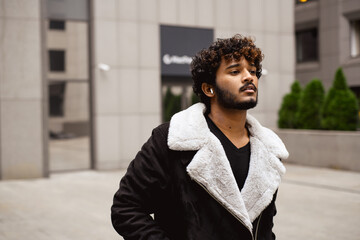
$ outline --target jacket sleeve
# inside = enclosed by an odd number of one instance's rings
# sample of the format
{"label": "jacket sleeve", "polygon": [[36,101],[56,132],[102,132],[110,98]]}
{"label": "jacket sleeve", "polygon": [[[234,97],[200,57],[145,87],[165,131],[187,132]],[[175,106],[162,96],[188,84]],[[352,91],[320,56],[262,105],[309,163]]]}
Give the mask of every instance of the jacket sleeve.
{"label": "jacket sleeve", "polygon": [[125,240],[153,239],[160,240],[165,240],[169,239],[166,235],[165,231],[154,221],[150,214],[154,213],[156,206],[156,200],[164,191],[168,183],[168,178],[166,174],[166,169],[165,162],[168,150],[167,143],[167,134],[168,128],[160,127],[154,129],[152,135],[139,152],[129,166],[125,175],[121,180],[119,190],[114,194],[113,204],[111,208],[111,217],[113,226],[118,233],[123,236]]}

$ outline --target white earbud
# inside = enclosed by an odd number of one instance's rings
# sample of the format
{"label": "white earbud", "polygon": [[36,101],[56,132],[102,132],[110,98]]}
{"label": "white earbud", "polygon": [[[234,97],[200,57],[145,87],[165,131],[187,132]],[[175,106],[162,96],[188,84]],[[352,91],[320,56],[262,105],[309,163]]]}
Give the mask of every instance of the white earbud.
{"label": "white earbud", "polygon": [[210,90],[211,94],[213,94],[213,89],[211,87]]}

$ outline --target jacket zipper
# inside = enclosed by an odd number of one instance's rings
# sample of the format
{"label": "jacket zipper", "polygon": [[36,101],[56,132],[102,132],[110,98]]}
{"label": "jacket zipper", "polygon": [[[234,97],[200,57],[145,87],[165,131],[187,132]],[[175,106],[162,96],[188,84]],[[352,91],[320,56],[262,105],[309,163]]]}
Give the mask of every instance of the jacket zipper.
{"label": "jacket zipper", "polygon": [[234,217],[244,226],[245,226],[247,230],[248,229],[251,234],[252,240],[256,240],[254,238],[254,236],[252,232],[241,219],[234,214],[230,211],[229,211],[227,207],[222,204],[215,196],[213,196],[203,184],[194,179],[193,179],[196,183],[202,187],[208,194],[224,208]]}
{"label": "jacket zipper", "polygon": [[258,233],[258,229],[259,227],[262,214],[261,212],[256,228],[255,235],[255,240],[257,240]]}

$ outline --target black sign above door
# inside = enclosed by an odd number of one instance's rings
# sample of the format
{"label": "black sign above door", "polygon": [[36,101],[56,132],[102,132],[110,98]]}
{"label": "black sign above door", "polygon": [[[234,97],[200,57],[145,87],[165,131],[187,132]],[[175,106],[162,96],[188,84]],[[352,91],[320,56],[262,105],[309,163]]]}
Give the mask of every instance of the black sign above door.
{"label": "black sign above door", "polygon": [[184,27],[161,25],[160,27],[161,41],[161,72],[162,76],[183,76],[181,77],[191,76],[190,71],[190,64],[193,56],[199,51],[204,48],[208,47],[213,41],[213,29],[196,28]]}

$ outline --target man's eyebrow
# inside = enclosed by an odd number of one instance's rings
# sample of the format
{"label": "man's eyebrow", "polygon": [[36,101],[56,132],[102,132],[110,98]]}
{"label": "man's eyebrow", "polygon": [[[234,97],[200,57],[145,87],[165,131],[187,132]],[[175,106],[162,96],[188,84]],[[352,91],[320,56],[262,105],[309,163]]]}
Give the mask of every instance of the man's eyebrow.
{"label": "man's eyebrow", "polygon": [[234,67],[238,67],[241,65],[237,63],[238,64],[233,64],[225,68],[227,69],[234,68]]}

